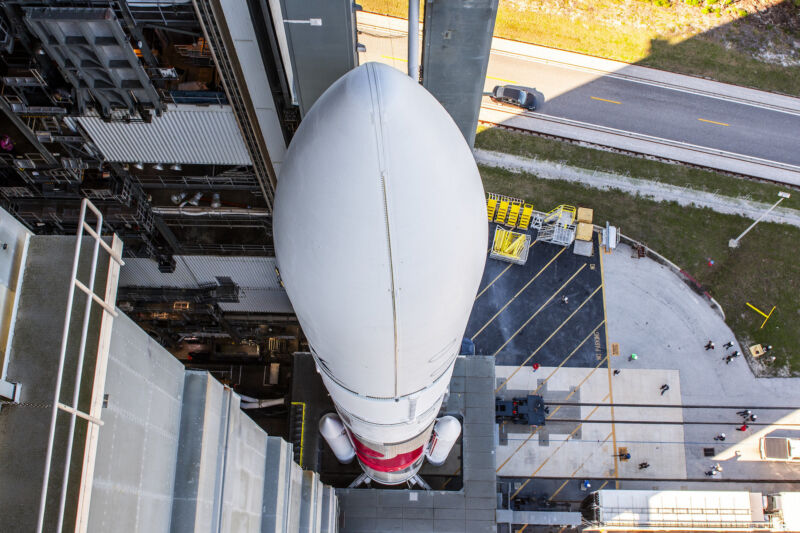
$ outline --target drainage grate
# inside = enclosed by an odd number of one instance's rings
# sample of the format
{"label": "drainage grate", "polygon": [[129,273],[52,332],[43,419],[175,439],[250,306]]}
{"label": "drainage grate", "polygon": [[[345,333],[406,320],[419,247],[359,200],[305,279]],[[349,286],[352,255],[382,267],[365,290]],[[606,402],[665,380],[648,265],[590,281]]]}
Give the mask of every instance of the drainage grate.
{"label": "drainage grate", "polygon": [[713,448],[705,448],[703,449],[704,455],[704,457],[713,457],[715,454],[715,449]]}

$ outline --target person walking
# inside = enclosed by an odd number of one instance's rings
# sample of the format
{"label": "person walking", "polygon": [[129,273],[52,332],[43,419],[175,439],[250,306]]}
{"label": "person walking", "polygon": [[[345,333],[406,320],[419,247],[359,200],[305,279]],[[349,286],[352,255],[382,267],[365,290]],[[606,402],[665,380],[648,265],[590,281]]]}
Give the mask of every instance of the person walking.
{"label": "person walking", "polygon": [[626,460],[630,460],[631,458],[631,454],[629,453],[622,453],[622,452],[617,455],[620,459]]}
{"label": "person walking", "polygon": [[749,416],[749,422],[756,422],[757,418],[758,418],[757,415],[753,414]]}
{"label": "person walking", "polygon": [[643,470],[649,468],[650,464],[646,461],[639,464],[639,470]]}
{"label": "person walking", "polygon": [[713,469],[706,472],[705,471],[705,475],[711,477],[716,476],[720,473],[717,470]]}
{"label": "person walking", "polygon": [[661,391],[661,395],[664,396],[662,395],[670,389],[670,388],[668,384],[663,384],[660,389]]}
{"label": "person walking", "polygon": [[729,364],[733,358],[733,356],[731,355],[727,355],[724,359],[727,365],[728,364]]}
{"label": "person walking", "polygon": [[620,374],[621,372],[621,370],[620,369],[616,369],[613,371],[613,375],[615,375],[615,376]]}
{"label": "person walking", "polygon": [[717,463],[711,468],[714,470],[718,472],[722,472],[723,470],[720,464],[718,463]]}
{"label": "person walking", "polygon": [[713,350],[715,347],[714,343],[710,340],[709,340],[705,346],[706,351],[711,350]]}
{"label": "person walking", "polygon": [[742,426],[738,427],[737,426],[737,431],[743,431],[741,432],[747,431],[749,427],[747,423],[744,423]]}
{"label": "person walking", "polygon": [[725,441],[726,437],[726,435],[725,433],[721,433],[717,435],[714,438],[715,441]]}
{"label": "person walking", "polygon": [[753,414],[751,410],[747,409],[748,410],[739,411],[736,413],[740,416],[744,418],[748,418]]}
{"label": "person walking", "polygon": [[629,357],[629,361],[634,361],[638,359],[638,355],[635,353],[631,353],[631,354]]}
{"label": "person walking", "polygon": [[568,296],[564,295],[561,298],[561,303],[566,305],[569,303],[569,299]]}
{"label": "person walking", "polygon": [[732,342],[734,341],[730,341],[726,343],[723,346],[725,349],[732,348],[734,343]]}

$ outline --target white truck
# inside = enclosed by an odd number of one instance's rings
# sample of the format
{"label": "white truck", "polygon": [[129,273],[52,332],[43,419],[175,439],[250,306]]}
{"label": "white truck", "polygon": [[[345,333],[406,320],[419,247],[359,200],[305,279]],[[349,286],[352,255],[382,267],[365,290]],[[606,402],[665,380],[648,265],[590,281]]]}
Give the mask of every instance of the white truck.
{"label": "white truck", "polygon": [[763,437],[760,442],[760,453],[762,460],[781,461],[800,462],[800,439],[784,437]]}

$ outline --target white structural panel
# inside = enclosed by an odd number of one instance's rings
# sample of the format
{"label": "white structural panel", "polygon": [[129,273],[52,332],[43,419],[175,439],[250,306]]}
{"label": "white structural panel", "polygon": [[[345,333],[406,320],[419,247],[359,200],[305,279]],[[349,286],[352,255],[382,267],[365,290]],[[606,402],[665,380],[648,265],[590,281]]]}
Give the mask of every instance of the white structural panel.
{"label": "white structural panel", "polygon": [[252,165],[233,112],[229,105],[212,105],[206,106],[170,104],[162,117],[153,117],[151,123],[139,122],[126,123],[121,121],[107,122],[95,114],[75,118],[83,128],[107,161],[132,163],[193,164]]}
{"label": "white structural panel", "polygon": [[487,233],[484,194],[478,170],[469,147],[452,119],[430,93],[406,76],[384,65],[370,62],[351,71],[331,86],[314,105],[295,134],[279,177],[274,214],[275,245],[283,282],[334,401],[351,416],[343,421],[358,434],[376,442],[397,442],[423,432],[435,418],[449,380],[483,271]]}
{"label": "white structural panel", "polygon": [[[684,523],[691,524],[695,527],[724,523],[734,524],[755,522],[763,520],[763,513],[758,509],[752,509],[750,492],[744,491],[683,491],[629,490],[598,490],[600,510],[600,522],[605,525],[627,525],[631,526],[664,523]],[[757,501],[760,505],[760,494]]]}

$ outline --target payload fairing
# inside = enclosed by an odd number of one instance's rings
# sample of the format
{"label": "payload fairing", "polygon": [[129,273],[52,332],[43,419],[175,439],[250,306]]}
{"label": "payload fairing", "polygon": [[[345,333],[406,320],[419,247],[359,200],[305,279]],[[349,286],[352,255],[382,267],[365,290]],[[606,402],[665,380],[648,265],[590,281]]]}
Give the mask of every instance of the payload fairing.
{"label": "payload fairing", "polygon": [[408,77],[385,65],[370,62],[347,73],[329,88],[312,107],[293,138],[281,171],[275,199],[273,230],[281,277],[309,344],[316,363],[360,464],[370,478],[387,485],[412,479],[437,441],[430,437],[447,388],[484,267],[488,229],[483,188],[472,153],[452,118],[431,94]]}

